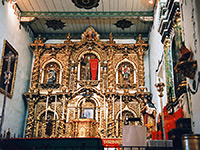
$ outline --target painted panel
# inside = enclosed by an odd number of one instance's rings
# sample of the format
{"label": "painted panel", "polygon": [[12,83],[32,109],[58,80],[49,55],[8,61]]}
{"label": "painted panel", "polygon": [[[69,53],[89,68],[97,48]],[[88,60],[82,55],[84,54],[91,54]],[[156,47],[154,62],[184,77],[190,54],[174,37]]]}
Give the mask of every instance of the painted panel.
{"label": "painted panel", "polygon": [[54,0],[54,4],[55,4],[56,11],[58,11],[61,12],[59,11],[63,12],[64,10],[63,4],[62,0]]}
{"label": "painted panel", "polygon": [[27,9],[24,4],[23,1],[24,0],[18,0],[17,3],[19,7],[21,10],[22,11],[27,11]]}
{"label": "painted panel", "polygon": [[118,9],[119,3],[115,0],[110,0],[109,4],[110,6],[109,5],[110,9],[109,11],[118,11]]}
{"label": "painted panel", "polygon": [[[30,3],[34,11],[41,11],[40,6],[42,6],[42,4],[40,2],[39,5],[38,4],[36,0],[31,0]],[[41,5],[39,6],[39,5]]]}
{"label": "painted panel", "polygon": [[30,2],[31,1],[25,0],[21,2],[25,3],[24,4],[24,5],[28,11],[34,11],[32,6]]}
{"label": "painted panel", "polygon": [[[124,2],[119,1],[119,11],[126,11],[127,7],[126,6],[126,0],[124,0]],[[120,4],[120,2],[121,2],[121,3]]]}
{"label": "painted panel", "polygon": [[126,10],[129,11],[133,11],[133,1],[131,0],[126,0]]}
{"label": "painted panel", "polygon": [[39,4],[40,10],[41,11],[49,12],[48,11],[50,10],[48,10],[46,2],[43,0],[36,0],[37,4]]}
{"label": "painted panel", "polygon": [[[13,47],[7,40],[4,40],[3,52],[2,54],[0,70],[0,92],[3,93],[7,92],[6,96],[7,95],[10,98],[12,98],[14,89],[15,79],[17,66],[18,58],[18,53]],[[7,84],[7,88],[6,90],[6,86]]]}
{"label": "painted panel", "polygon": [[44,0],[47,5],[48,10],[51,11],[56,11],[55,5],[53,0]]}

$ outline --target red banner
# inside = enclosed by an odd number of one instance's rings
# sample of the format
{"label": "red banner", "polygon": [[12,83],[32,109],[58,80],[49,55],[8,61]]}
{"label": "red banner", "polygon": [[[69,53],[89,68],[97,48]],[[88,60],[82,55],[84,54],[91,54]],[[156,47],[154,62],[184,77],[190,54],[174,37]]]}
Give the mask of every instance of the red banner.
{"label": "red banner", "polygon": [[90,64],[91,70],[92,80],[95,80],[96,78],[98,67],[98,59],[90,59]]}

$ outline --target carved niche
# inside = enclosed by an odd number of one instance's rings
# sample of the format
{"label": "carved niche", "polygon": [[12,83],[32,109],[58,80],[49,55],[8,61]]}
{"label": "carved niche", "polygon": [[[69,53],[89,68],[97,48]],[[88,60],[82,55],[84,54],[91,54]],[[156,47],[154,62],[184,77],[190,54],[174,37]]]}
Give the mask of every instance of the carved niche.
{"label": "carved niche", "polygon": [[81,59],[80,66],[80,80],[98,80],[98,60],[97,56],[91,53],[88,53],[84,55],[83,56]]}
{"label": "carved niche", "polygon": [[116,75],[116,79],[117,87],[120,88],[134,88],[136,83],[136,70],[134,66],[130,62],[126,61],[125,62],[121,62],[118,67],[117,70]]}
{"label": "carved niche", "polygon": [[52,84],[57,83],[59,83],[59,76],[60,76],[59,74],[60,68],[58,64],[54,62],[51,62],[47,64],[44,69],[44,83]]}

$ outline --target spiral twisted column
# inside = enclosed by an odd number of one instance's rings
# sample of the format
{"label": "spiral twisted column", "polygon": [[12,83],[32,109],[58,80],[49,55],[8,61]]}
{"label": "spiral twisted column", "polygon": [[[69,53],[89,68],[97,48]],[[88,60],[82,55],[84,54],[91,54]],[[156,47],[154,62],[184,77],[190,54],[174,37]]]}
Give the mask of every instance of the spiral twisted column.
{"label": "spiral twisted column", "polygon": [[76,63],[74,75],[74,86],[75,90],[77,87],[77,83],[78,69],[78,63]]}
{"label": "spiral twisted column", "polygon": [[42,124],[42,137],[46,137],[46,129],[47,125],[46,122]]}
{"label": "spiral twisted column", "polygon": [[109,137],[113,135],[113,105],[111,97],[109,97],[108,100],[108,115],[107,122],[108,120],[107,127],[107,137]]}
{"label": "spiral twisted column", "polygon": [[143,54],[144,53],[143,50],[138,50],[140,51],[139,54],[139,62],[138,69],[139,81],[138,79],[139,83],[139,86],[144,86],[145,84],[145,79],[144,72],[145,74],[144,69]]}
{"label": "spiral twisted column", "polygon": [[34,102],[29,102],[28,115],[27,120],[25,133],[25,137],[33,137],[34,123]]}
{"label": "spiral twisted column", "polygon": [[104,89],[104,81],[103,74],[104,76],[103,72],[104,73],[103,69],[104,71],[103,63],[101,63],[100,74],[100,89]]}
{"label": "spiral twisted column", "polygon": [[65,121],[64,120],[60,120],[59,128],[58,133],[59,137],[64,137],[64,133],[65,125]]}
{"label": "spiral twisted column", "polygon": [[122,132],[123,120],[120,119],[120,125],[119,136],[122,137]]}
{"label": "spiral twisted column", "polygon": [[110,48],[108,52],[109,59],[108,64],[108,88],[111,88],[111,90],[114,86],[114,72],[113,63],[114,49]]}
{"label": "spiral twisted column", "polygon": [[74,89],[74,85],[75,71],[75,63],[73,60],[71,63],[71,67],[70,80],[70,86],[69,86],[72,91],[76,90]]}
{"label": "spiral twisted column", "polygon": [[40,71],[39,73],[40,67],[40,54],[42,50],[41,48],[40,50],[38,46],[36,46],[36,48],[34,52],[35,57],[34,64],[32,72],[31,86],[33,89],[38,88],[39,80],[39,79]]}
{"label": "spiral twisted column", "polygon": [[69,78],[70,74],[69,70],[70,72],[70,63],[69,65],[70,62],[69,61],[71,52],[69,51],[68,47],[66,47],[65,52],[65,61],[63,73],[63,77],[62,84],[63,86],[67,86],[68,88],[69,82]]}
{"label": "spiral twisted column", "polygon": [[138,57],[138,80],[139,84],[138,82],[139,87],[142,86],[146,85],[145,84],[145,79],[144,72],[145,74],[144,69],[144,62],[143,58],[144,52],[145,52],[148,45],[149,44],[145,44],[145,43],[142,39],[141,35],[139,35],[138,40],[136,42],[135,47],[137,48],[136,50]]}
{"label": "spiral twisted column", "polygon": [[57,132],[56,131],[57,120],[53,120],[52,123],[52,133],[51,137],[56,137]]}
{"label": "spiral twisted column", "polygon": [[33,44],[29,45],[34,49],[35,61],[34,59],[34,64],[32,72],[31,87],[34,89],[38,88],[40,73],[40,56],[43,51],[43,48],[41,48],[45,45],[44,44],[41,39],[41,36],[39,35],[37,40],[35,40]]}

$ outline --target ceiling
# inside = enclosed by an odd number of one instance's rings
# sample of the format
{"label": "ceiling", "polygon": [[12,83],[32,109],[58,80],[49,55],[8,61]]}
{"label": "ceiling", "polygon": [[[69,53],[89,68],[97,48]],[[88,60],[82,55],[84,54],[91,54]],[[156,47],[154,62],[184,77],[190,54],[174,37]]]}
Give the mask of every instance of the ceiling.
{"label": "ceiling", "polygon": [[[49,39],[61,39],[66,38],[67,34],[71,33],[72,38],[80,38],[82,33],[86,30],[87,27],[91,26],[100,34],[100,38],[108,38],[111,31],[113,34],[114,38],[136,38],[140,33],[144,37],[148,37],[148,36],[153,19],[155,0],[153,0],[154,4],[149,4],[148,0],[17,0],[17,5],[21,12],[21,23],[26,26],[28,25],[32,30],[35,36],[39,34]],[[95,7],[91,8],[77,8],[81,6],[79,6],[73,2],[78,1],[82,3],[93,2],[95,1],[96,3]]]}

